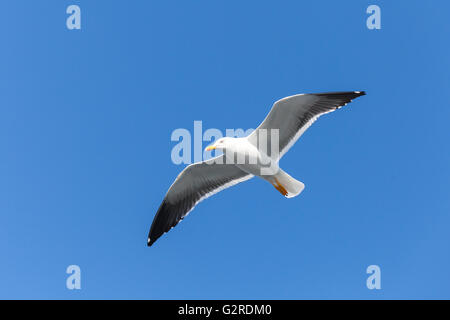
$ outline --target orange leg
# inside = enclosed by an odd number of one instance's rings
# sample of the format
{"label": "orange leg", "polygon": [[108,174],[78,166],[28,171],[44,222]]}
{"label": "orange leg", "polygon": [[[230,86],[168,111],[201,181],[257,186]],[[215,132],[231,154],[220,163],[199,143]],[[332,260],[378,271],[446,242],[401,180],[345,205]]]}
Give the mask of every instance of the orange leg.
{"label": "orange leg", "polygon": [[284,196],[287,196],[288,194],[287,190],[281,185],[277,179],[275,179],[275,182],[271,184]]}

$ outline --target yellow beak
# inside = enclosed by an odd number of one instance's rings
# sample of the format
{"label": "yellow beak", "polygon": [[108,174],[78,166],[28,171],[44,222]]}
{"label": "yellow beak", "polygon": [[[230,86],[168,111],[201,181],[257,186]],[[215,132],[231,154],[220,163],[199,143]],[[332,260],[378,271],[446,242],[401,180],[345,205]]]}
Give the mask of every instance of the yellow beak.
{"label": "yellow beak", "polygon": [[208,151],[214,150],[217,148],[213,145],[208,146],[205,150]]}

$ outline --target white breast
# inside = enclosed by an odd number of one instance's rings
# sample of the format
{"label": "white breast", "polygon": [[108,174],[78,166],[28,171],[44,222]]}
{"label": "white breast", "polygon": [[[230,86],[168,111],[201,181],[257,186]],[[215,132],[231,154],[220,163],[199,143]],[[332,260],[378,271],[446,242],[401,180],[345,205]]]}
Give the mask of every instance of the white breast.
{"label": "white breast", "polygon": [[235,138],[231,147],[232,148],[227,148],[227,157],[230,151],[234,154],[235,163],[234,164],[244,171],[254,175],[264,177],[273,175],[277,173],[279,169],[277,161],[273,160],[272,158],[261,152],[251,143],[245,138]]}

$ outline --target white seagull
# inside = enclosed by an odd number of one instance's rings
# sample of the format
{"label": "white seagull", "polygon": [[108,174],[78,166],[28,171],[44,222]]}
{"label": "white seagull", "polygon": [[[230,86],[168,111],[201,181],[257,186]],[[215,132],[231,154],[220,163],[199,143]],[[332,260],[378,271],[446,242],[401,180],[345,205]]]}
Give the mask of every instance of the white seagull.
{"label": "white seagull", "polygon": [[298,139],[303,133],[319,116],[333,111],[345,105],[360,96],[365,95],[364,91],[352,91],[309,94],[300,94],[287,97],[275,102],[271,110],[259,127],[248,136],[243,138],[224,137],[219,139],[205,150],[223,150],[223,155],[187,166],[178,176],[169,189],[155,216],[149,232],[147,243],[149,247],[162,235],[178,224],[199,202],[224,189],[257,176],[269,182],[283,195],[288,198],[298,195],[304,188],[304,184],[290,176],[279,167],[278,163],[281,158]]}

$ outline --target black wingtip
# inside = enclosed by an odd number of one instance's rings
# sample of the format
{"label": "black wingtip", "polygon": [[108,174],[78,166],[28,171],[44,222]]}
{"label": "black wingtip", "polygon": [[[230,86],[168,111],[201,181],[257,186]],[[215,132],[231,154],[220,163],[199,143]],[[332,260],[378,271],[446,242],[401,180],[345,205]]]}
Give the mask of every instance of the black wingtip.
{"label": "black wingtip", "polygon": [[367,94],[366,93],[365,91],[341,91],[339,92],[332,92],[316,93],[313,95],[325,97],[332,99],[348,99],[352,100],[353,99]]}
{"label": "black wingtip", "polygon": [[147,241],[147,246],[150,247],[151,247],[154,242],[155,241],[152,241],[149,237]]}

